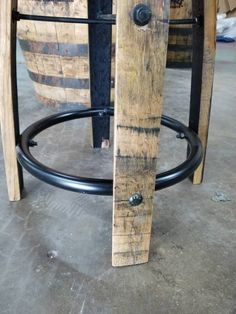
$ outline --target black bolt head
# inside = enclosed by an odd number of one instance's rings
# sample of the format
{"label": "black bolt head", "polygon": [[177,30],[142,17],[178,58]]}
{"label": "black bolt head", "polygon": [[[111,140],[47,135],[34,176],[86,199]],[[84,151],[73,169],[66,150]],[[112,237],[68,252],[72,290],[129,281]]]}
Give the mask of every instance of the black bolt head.
{"label": "black bolt head", "polygon": [[136,193],[132,195],[129,199],[129,204],[132,206],[137,206],[141,204],[143,200],[143,198],[141,194],[140,193]]}
{"label": "black bolt head", "polygon": [[150,8],[147,5],[143,4],[139,4],[134,7],[132,14],[133,19],[136,25],[140,26],[144,26],[148,24],[150,21],[152,16],[152,12]]}

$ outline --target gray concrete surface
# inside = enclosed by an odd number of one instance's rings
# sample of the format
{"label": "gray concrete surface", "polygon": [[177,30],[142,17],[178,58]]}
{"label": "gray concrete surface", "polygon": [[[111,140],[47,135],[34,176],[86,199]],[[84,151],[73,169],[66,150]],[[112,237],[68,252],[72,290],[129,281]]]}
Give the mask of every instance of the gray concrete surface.
{"label": "gray concrete surface", "polygon": [[[2,152],[0,154],[0,314],[11,314],[90,314],[94,313],[111,314],[164,314],[168,313],[187,314],[236,314],[236,148],[236,108],[235,104],[236,88],[236,44],[225,45],[218,46],[211,129],[204,184],[195,187],[187,180],[176,186],[156,193],[151,248],[150,263],[140,266],[117,269],[111,267],[111,235],[112,199],[108,197],[99,197],[80,195],[56,189],[41,182],[25,173],[25,190],[24,199],[17,203],[9,203],[6,190]],[[39,147],[35,149],[35,155],[47,164],[72,173],[111,177],[112,169],[112,150],[102,151],[98,150],[94,151],[90,148],[89,121],[68,123],[51,129],[38,137]],[[167,70],[164,112],[186,122],[189,99],[190,71]],[[21,123],[22,130],[32,122],[64,108],[44,108],[36,101],[21,55],[19,61],[19,92]],[[185,144],[175,138],[171,132],[163,129],[159,169],[164,170],[176,164],[185,157]]]}

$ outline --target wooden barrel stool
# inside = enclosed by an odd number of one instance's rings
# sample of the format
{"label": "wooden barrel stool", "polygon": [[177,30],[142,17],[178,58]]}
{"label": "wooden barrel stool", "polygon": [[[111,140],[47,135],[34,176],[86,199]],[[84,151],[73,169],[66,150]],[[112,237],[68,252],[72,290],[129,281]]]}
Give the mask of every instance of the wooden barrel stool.
{"label": "wooden barrel stool", "polygon": [[[112,266],[134,265],[148,262],[151,236],[154,192],[177,183],[188,177],[198,169],[198,179],[203,170],[208,126],[206,116],[209,122],[213,77],[216,16],[216,0],[201,0],[195,2],[193,8],[194,17],[202,16],[202,19],[194,19],[197,24],[194,31],[194,45],[200,49],[193,56],[193,81],[189,128],[180,122],[162,115],[164,76],[166,64],[169,23],[169,0],[153,0],[143,3],[133,0],[117,2],[117,16],[112,15],[112,0],[88,0],[88,18],[75,18],[21,14],[17,9],[17,0],[5,0],[0,2],[0,70],[0,116],[4,157],[9,195],[11,201],[20,200],[23,185],[22,166],[35,177],[49,184],[74,192],[101,195],[113,195],[112,250]],[[91,93],[94,103],[90,109],[61,112],[35,122],[20,134],[19,127],[16,75],[16,25],[21,20],[35,20],[44,22],[89,24],[89,40]],[[48,167],[39,162],[33,155],[33,148],[37,134],[54,125],[75,119],[94,118],[97,125],[102,124],[114,114],[114,180],[108,179],[88,178],[70,175]],[[161,124],[177,132],[178,137],[188,142],[188,157],[180,166],[163,173],[156,175],[160,129]],[[110,106],[111,72],[111,48],[112,44],[111,25],[116,25],[117,30],[116,35],[116,70],[115,109]],[[104,50],[108,57],[104,61]]]}

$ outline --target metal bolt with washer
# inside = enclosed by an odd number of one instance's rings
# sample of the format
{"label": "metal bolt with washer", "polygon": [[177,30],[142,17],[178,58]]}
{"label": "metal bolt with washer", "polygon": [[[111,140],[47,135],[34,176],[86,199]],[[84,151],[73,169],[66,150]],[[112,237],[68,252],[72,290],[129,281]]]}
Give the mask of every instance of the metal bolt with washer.
{"label": "metal bolt with washer", "polygon": [[129,199],[129,204],[132,206],[136,206],[140,205],[143,201],[143,198],[141,194],[140,193],[136,193],[132,195]]}

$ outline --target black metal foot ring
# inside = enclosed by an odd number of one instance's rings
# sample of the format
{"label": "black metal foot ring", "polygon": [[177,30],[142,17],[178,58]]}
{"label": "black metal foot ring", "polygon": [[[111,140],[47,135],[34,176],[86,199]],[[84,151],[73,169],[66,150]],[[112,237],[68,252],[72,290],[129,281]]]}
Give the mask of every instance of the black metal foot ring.
{"label": "black metal foot ring", "polygon": [[[80,177],[66,174],[50,168],[42,164],[34,158],[29,149],[30,144],[35,136],[44,130],[54,125],[67,121],[90,117],[97,117],[106,115],[113,116],[114,112],[113,108],[91,109],[65,112],[52,115],[41,120],[33,124],[26,129],[21,136],[19,144],[17,146],[17,156],[20,163],[26,170],[34,176],[43,181],[54,186],[75,192],[99,195],[113,195],[113,181],[108,179],[100,179]],[[166,116],[162,116],[161,124],[175,131],[187,140],[189,147],[189,153],[186,161],[172,169],[156,176],[156,184],[155,189],[160,190],[178,183],[190,176],[200,164],[202,160],[203,152],[201,142],[197,135],[187,127],[178,121]]]}

